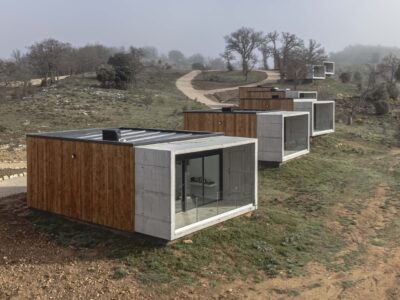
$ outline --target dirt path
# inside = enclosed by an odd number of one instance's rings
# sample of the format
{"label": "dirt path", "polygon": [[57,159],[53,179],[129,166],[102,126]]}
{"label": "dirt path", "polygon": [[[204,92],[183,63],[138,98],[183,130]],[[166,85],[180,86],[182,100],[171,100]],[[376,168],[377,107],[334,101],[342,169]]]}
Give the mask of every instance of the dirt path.
{"label": "dirt path", "polygon": [[[179,90],[189,98],[193,100],[204,104],[211,108],[219,108],[227,106],[232,106],[232,104],[225,104],[211,100],[206,95],[214,94],[218,92],[230,91],[233,90],[238,89],[238,87],[233,87],[225,88],[210,90],[200,90],[194,89],[191,82],[197,75],[202,72],[198,70],[194,70],[181,77],[176,81],[176,85]],[[269,84],[276,83],[279,78],[279,73],[275,71],[264,71],[268,76],[267,78],[259,82],[254,83],[243,86],[255,86],[263,84]]]}
{"label": "dirt path", "polygon": [[27,184],[27,178],[25,177],[17,177],[15,178],[14,178],[3,181],[0,182],[0,199],[3,198],[13,195],[17,194],[24,193],[26,192]]}
{"label": "dirt path", "polygon": [[[37,86],[41,85],[42,81],[41,77],[40,79],[32,79],[30,80],[30,84],[33,86]],[[23,86],[23,82],[19,81],[14,81],[16,82],[12,82],[7,86],[14,87]],[[65,76],[60,76],[55,78],[56,81],[62,80],[69,77],[71,75],[63,75]],[[4,84],[2,83],[0,83],[0,86],[4,86]]]}

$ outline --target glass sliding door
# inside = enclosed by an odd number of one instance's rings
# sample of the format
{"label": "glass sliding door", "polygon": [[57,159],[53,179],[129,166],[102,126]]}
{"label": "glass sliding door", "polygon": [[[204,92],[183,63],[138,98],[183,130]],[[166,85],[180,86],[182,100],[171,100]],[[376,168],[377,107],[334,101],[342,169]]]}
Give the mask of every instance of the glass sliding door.
{"label": "glass sliding door", "polygon": [[218,214],[218,203],[221,199],[222,195],[222,184],[221,180],[222,168],[222,151],[211,151],[213,152],[196,153],[185,155],[177,156],[175,165],[176,169],[175,184],[176,196],[175,207],[176,219],[175,217],[176,228],[180,228],[214,216]]}

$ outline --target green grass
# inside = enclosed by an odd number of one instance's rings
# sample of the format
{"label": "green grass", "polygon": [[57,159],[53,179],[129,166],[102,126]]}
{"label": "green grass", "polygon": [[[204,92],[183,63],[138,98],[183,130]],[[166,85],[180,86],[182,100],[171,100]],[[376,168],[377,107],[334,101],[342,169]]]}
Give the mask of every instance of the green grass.
{"label": "green grass", "polygon": [[[365,207],[365,203],[377,186],[383,182],[389,185],[391,195],[382,210],[394,206],[399,209],[400,175],[398,168],[388,169],[396,160],[388,155],[391,149],[399,144],[399,133],[398,120],[368,115],[352,126],[337,124],[336,134],[313,139],[309,155],[282,165],[279,169],[259,167],[259,209],[250,215],[236,218],[196,233],[189,237],[194,243],[187,244],[180,240],[172,244],[164,245],[135,236],[116,235],[108,231],[72,222],[47,213],[34,212],[28,217],[38,231],[48,234],[50,238],[59,244],[73,248],[86,260],[86,248],[97,249],[97,257],[111,260],[115,266],[113,278],[120,279],[131,276],[148,288],[156,287],[162,291],[172,291],[179,287],[197,284],[206,279],[210,287],[236,280],[248,280],[255,283],[283,272],[290,276],[302,274],[304,266],[311,262],[319,262],[333,271],[346,270],[361,262],[366,249],[364,244],[340,258],[335,255],[346,246],[345,232],[355,218],[350,214],[348,218],[339,218],[333,214],[332,208],[339,203],[350,212],[355,214]],[[23,139],[24,131],[49,130],[93,126],[139,126],[180,128],[182,124],[181,110],[185,105],[194,107],[198,105],[188,101],[176,89],[174,82],[182,74],[178,72],[169,72],[162,75],[147,74],[148,81],[139,89],[126,91],[100,89],[94,79],[74,77],[38,94],[33,98],[14,103],[0,102],[1,110],[7,112],[0,122],[7,129],[1,133],[1,140]],[[400,220],[397,214],[373,239],[384,245],[399,242]],[[332,232],[326,228],[326,219],[339,220],[343,227],[342,232]],[[141,100],[149,91],[154,95],[154,102],[146,109]],[[30,125],[25,125],[15,117],[19,115],[30,120]],[[294,295],[298,291],[281,290],[287,294]],[[82,114],[82,110],[90,112],[89,116]]]}
{"label": "green grass", "polygon": [[[344,236],[346,227],[351,225],[352,220],[343,219],[343,232],[331,232],[325,228],[326,219],[332,216],[332,207],[340,203],[350,211],[356,212],[362,209],[365,204],[365,200],[381,182],[387,182],[400,192],[400,186],[393,185],[400,176],[400,172],[388,172],[387,167],[391,160],[376,162],[373,157],[386,154],[391,149],[374,139],[364,135],[354,138],[353,133],[361,129],[357,126],[367,126],[366,123],[352,127],[339,125],[337,134],[314,139],[311,154],[283,165],[278,169],[265,168],[261,167],[259,171],[259,209],[250,216],[236,218],[197,233],[190,237],[194,244],[186,244],[181,241],[168,245],[160,245],[135,237],[123,237],[108,232],[77,224],[43,213],[34,213],[30,218],[38,230],[46,232],[52,236],[55,241],[78,249],[101,247],[102,255],[115,261],[116,266],[121,266],[146,286],[160,285],[167,291],[186,285],[196,284],[200,279],[206,278],[212,286],[238,279],[259,281],[262,276],[275,277],[281,270],[289,276],[296,276],[302,273],[303,267],[310,261],[319,262],[332,271],[342,271],[362,262],[362,257],[365,252],[363,245],[340,258],[334,256],[347,244]],[[387,234],[397,238],[400,223],[397,219],[394,229]],[[373,136],[379,135],[380,130],[378,126],[369,133]],[[388,135],[386,139],[392,139],[394,144],[394,135]]]}
{"label": "green grass", "polygon": [[192,81],[193,87],[200,90],[209,90],[230,87],[238,86],[261,81],[266,78],[266,73],[258,71],[253,71],[249,73],[246,81],[244,76],[241,71],[205,71],[195,77]]}
{"label": "green grass", "polygon": [[[94,77],[73,76],[45,89],[41,89],[31,97],[17,100],[11,100],[0,97],[0,143],[25,144],[25,134],[29,132],[63,130],[76,128],[126,126],[137,127],[168,128],[182,128],[182,110],[193,108],[202,108],[200,104],[187,99],[175,86],[175,80],[185,73],[178,71],[146,71],[141,77],[137,88],[129,90],[102,89]],[[153,101],[146,107],[145,102],[149,95]]]}

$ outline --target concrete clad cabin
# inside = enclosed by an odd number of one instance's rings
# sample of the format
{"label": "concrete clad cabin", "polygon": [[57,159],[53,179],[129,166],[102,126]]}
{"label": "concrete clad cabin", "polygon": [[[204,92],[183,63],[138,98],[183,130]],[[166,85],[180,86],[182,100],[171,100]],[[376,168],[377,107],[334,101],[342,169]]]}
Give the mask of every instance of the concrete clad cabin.
{"label": "concrete clad cabin", "polygon": [[306,66],[307,70],[306,75],[306,79],[313,80],[326,79],[326,69],[324,65],[308,65]]}
{"label": "concrete clad cabin", "polygon": [[316,91],[298,91],[286,90],[286,97],[296,99],[313,99],[317,100],[318,98],[318,92]]}
{"label": "concrete clad cabin", "polygon": [[28,134],[27,139],[28,171],[28,192],[27,199],[29,207],[104,226],[123,231],[140,233],[167,240],[172,240],[220,222],[256,209],[257,205],[257,140],[252,138],[228,137],[219,133],[184,131],[175,131],[133,128],[113,128],[109,129],[88,129],[46,133]]}
{"label": "concrete clad cabin", "polygon": [[329,75],[334,75],[335,73],[335,63],[330,61],[324,61],[323,63],[325,67],[325,74],[331,76]]}
{"label": "concrete clad cabin", "polygon": [[306,99],[294,99],[294,111],[306,111],[310,113],[310,136],[316,136],[335,132],[335,101],[329,101]]}
{"label": "concrete clad cabin", "polygon": [[299,156],[309,153],[309,112],[303,112],[271,111],[255,110],[225,109],[220,110],[210,110],[188,111],[184,112],[184,126],[186,130],[201,130],[223,132],[228,136],[233,136],[252,137],[258,139],[258,160],[265,162],[274,162],[281,163]]}
{"label": "concrete clad cabin", "polygon": [[293,111],[293,99],[286,96],[286,91],[282,90],[272,87],[267,87],[260,86],[256,87],[239,87],[239,97],[240,99],[239,108],[246,109],[253,109],[276,110],[282,110]]}

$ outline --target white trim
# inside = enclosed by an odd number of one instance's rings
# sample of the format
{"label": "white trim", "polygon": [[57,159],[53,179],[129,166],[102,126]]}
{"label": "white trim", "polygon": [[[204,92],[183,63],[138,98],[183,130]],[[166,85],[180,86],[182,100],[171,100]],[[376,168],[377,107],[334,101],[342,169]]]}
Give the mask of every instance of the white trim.
{"label": "white trim", "polygon": [[215,216],[195,223],[186,226],[175,230],[173,236],[172,240],[182,237],[189,234],[222,222],[237,216],[253,211],[257,208],[255,204],[249,204],[235,209]]}
{"label": "white trim", "polygon": [[312,136],[312,137],[328,134],[333,133],[336,131],[333,129],[327,129],[329,130],[315,131],[314,129]]}
{"label": "white trim", "polygon": [[295,158],[309,153],[309,149],[306,149],[302,150],[298,152],[285,156],[283,156],[282,162],[284,162]]}

